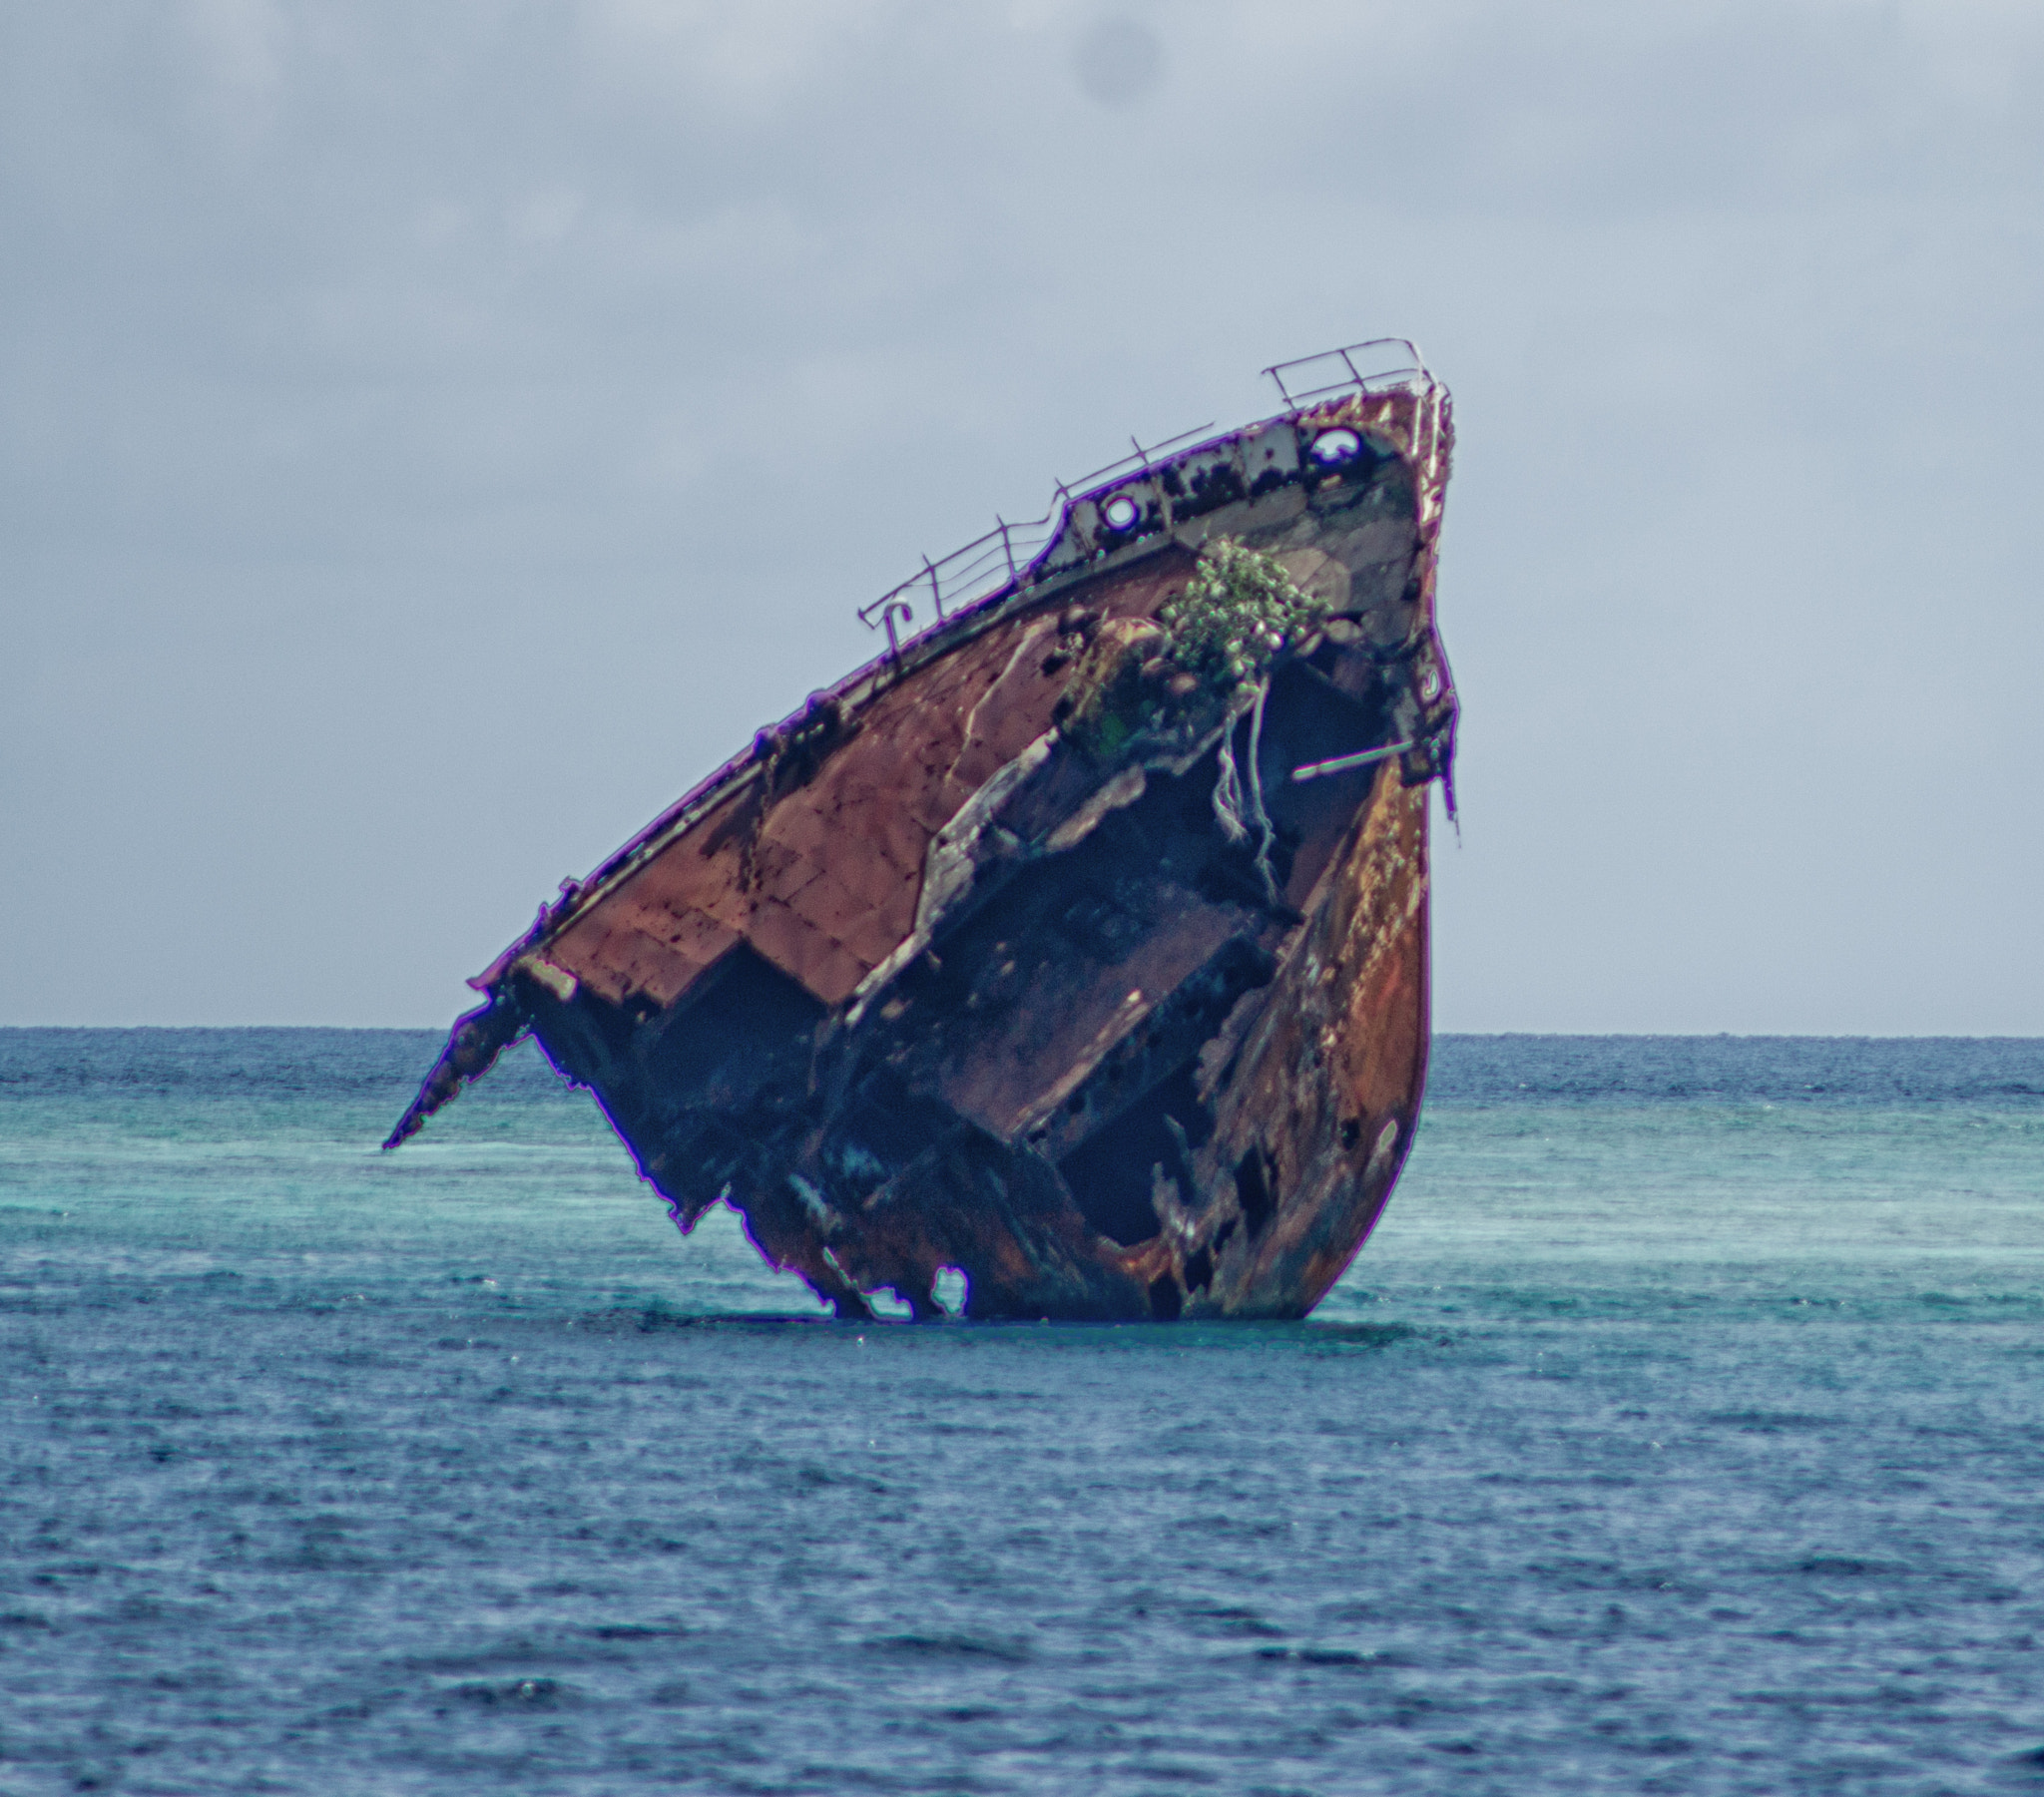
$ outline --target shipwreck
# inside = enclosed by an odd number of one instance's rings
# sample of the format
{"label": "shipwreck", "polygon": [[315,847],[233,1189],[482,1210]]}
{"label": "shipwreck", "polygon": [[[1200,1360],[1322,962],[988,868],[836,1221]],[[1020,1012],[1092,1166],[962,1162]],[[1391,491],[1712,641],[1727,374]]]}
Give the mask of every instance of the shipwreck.
{"label": "shipwreck", "polygon": [[394,1147],[528,1032],[561,1073],[592,1092],[684,1233],[723,1199],[762,1252],[852,1318],[889,1290],[919,1318],[1300,1318],[1355,1256],[1386,1202],[1414,1135],[1429,1046],[1428,787],[1440,779],[1449,815],[1458,700],[1434,618],[1437,548],[1452,440],[1449,397],[1410,343],[1388,339],[1270,369],[1283,410],[1238,431],[1189,433],[1060,489],[1040,525],[1001,527],[863,610],[885,652],[769,728],[557,900],[473,984],[486,1001],[463,1017],[385,1146]]}

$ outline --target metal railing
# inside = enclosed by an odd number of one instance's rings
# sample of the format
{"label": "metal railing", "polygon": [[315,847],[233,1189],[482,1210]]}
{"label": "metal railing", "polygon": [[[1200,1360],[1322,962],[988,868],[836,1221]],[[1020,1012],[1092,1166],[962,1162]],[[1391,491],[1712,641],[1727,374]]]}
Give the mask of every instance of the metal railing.
{"label": "metal railing", "polygon": [[[1096,498],[1131,473],[1147,475],[1158,462],[1215,440],[1202,436],[1214,428],[1211,422],[1146,448],[1132,437],[1132,453],[1071,482],[1057,482],[1049,511],[1041,519],[1014,523],[997,517],[996,528],[933,563],[926,555],[920,571],[856,612],[863,625],[886,633],[890,654],[899,657],[902,625],[914,624],[916,600],[926,598],[934,614],[932,629],[962,611],[1022,583],[1059,537],[1076,501]],[[1431,385],[1433,378],[1415,344],[1403,338],[1374,339],[1267,368],[1290,412],[1343,390],[1372,391],[1416,382]],[[1284,377],[1312,368],[1340,376],[1320,385],[1296,386]],[[1406,352],[1402,360],[1375,353],[1395,349]]]}
{"label": "metal railing", "polygon": [[873,629],[886,628],[891,650],[898,652],[897,622],[913,622],[912,596],[926,595],[937,622],[945,621],[948,613],[992,595],[1018,580],[1052,539],[1062,518],[1064,489],[1060,488],[1058,501],[1044,519],[1014,524],[997,517],[997,528],[935,563],[924,557],[923,570],[856,613],[862,623]]}
{"label": "metal railing", "polygon": [[[1431,385],[1434,380],[1417,345],[1407,338],[1378,338],[1278,364],[1263,371],[1278,387],[1288,409],[1296,410],[1313,401],[1350,389],[1367,391],[1419,381]],[[1300,378],[1298,371],[1310,369],[1332,374],[1338,369],[1340,377],[1310,386],[1293,384]],[[1403,350],[1403,359],[1386,357],[1375,352]]]}
{"label": "metal railing", "polygon": [[913,599],[926,596],[936,623],[1020,581],[1057,537],[1074,499],[1088,496],[1131,472],[1147,472],[1158,457],[1185,447],[1214,427],[1211,421],[1148,448],[1132,438],[1132,453],[1073,481],[1057,483],[1050,508],[1041,519],[1011,523],[997,516],[996,528],[934,563],[925,556],[922,571],[856,612],[868,629],[886,629],[891,653],[899,653],[898,623],[913,622]]}

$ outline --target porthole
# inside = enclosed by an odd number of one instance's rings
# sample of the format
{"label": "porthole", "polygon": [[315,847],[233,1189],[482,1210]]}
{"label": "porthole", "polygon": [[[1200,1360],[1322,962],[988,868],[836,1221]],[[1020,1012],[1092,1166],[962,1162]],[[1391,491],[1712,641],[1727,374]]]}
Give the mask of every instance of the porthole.
{"label": "porthole", "polygon": [[1102,519],[1108,529],[1118,534],[1132,530],[1141,521],[1142,509],[1135,497],[1122,492],[1107,500],[1101,509]]}
{"label": "porthole", "polygon": [[1317,466],[1324,468],[1338,468],[1352,461],[1360,455],[1363,447],[1362,440],[1356,431],[1342,426],[1321,432],[1313,441],[1308,452],[1311,459]]}

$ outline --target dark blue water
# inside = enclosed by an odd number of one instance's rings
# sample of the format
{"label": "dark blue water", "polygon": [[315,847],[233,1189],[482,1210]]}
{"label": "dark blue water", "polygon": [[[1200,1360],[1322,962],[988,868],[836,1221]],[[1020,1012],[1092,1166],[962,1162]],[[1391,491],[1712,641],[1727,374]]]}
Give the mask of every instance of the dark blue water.
{"label": "dark blue water", "polygon": [[390,1157],[373,1150],[437,1044],[405,1033],[0,1032],[0,1791],[1435,1792],[2044,1792],[2044,1043],[1448,1038],[1410,1166],[1386,1222],[1312,1323],[1282,1327],[837,1326],[756,1259],[726,1212],[681,1240],[588,1102],[522,1058]]}

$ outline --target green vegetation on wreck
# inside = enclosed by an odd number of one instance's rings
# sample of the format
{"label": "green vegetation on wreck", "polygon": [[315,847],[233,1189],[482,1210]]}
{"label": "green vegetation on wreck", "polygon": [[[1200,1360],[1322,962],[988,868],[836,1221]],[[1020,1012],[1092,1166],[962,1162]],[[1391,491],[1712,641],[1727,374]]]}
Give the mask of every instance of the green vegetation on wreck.
{"label": "green vegetation on wreck", "polygon": [[1165,605],[1154,623],[1122,621],[1122,630],[1104,629],[1083,660],[1068,690],[1072,708],[1062,728],[1064,736],[1094,760],[1112,761],[1143,736],[1177,733],[1174,727],[1189,718],[1226,709],[1244,692],[1262,687],[1279,654],[1317,629],[1327,605],[1300,590],[1276,560],[1229,537],[1208,543],[1184,592]]}

